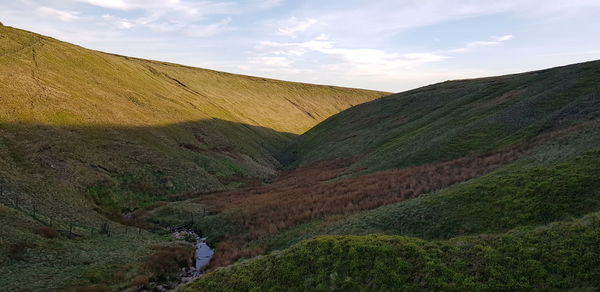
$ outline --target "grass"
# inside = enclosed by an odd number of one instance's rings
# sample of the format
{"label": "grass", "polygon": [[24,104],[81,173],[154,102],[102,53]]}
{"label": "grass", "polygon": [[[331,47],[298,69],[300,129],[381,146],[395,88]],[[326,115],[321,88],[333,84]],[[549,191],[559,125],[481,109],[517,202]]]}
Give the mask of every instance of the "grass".
{"label": "grass", "polygon": [[[474,178],[491,171],[511,161],[520,155],[521,149],[509,149],[501,152],[479,157],[466,157],[441,163],[436,163],[390,171],[385,171],[363,176],[334,180],[345,168],[343,163],[331,163],[296,170],[272,184],[226,193],[219,193],[202,197],[196,201],[208,206],[213,210],[225,214],[235,214],[232,219],[237,228],[229,228],[232,232],[224,237],[223,241],[216,245],[216,253],[211,264],[217,266],[226,265],[241,257],[246,257],[250,254],[258,253],[267,247],[258,245],[247,245],[248,242],[265,239],[287,229],[309,221],[332,215],[346,215],[410,199],[447,186]],[[205,222],[208,218],[202,218],[196,227],[200,229],[216,230],[211,227],[214,222],[223,229],[224,223],[219,221]],[[208,233],[210,238],[218,236]]]}
{"label": "grass", "polygon": [[[193,250],[191,245],[173,242],[171,238],[143,231],[139,233],[131,227],[128,234],[124,234],[124,226],[112,224],[112,236],[99,235],[97,231],[91,235],[89,230],[76,228],[74,233],[79,235],[70,239],[62,226],[55,221],[52,228],[29,216],[0,204],[0,222],[3,227],[0,231],[0,286],[6,291],[66,291],[77,287],[90,289],[94,287],[106,291],[121,291],[132,288],[134,280],[143,277],[162,281],[164,277],[172,277],[173,269],[179,270],[179,262],[173,263],[164,260],[164,253],[179,253],[180,261],[191,260],[189,253]],[[166,270],[155,269],[157,265]],[[174,257],[168,256],[169,261]],[[187,251],[188,256],[184,256]]]}
{"label": "grass", "polygon": [[[351,106],[380,97],[386,93],[365,90],[288,82],[226,73],[93,51],[33,33],[5,26],[0,26],[0,158],[0,205],[2,230],[2,260],[0,285],[7,290],[65,290],[78,286],[89,289],[121,290],[144,284],[144,277],[153,278],[152,273],[143,273],[139,268],[155,246],[170,245],[164,237],[147,234],[139,238],[103,237],[68,239],[45,226],[50,220],[79,226],[99,226],[109,218],[119,222],[125,221],[122,214],[144,209],[158,201],[170,201],[190,194],[232,189],[275,176],[280,165],[275,156],[285,143],[329,116]],[[162,207],[155,223],[169,224],[181,220]],[[119,275],[122,268],[131,264],[131,268]],[[38,219],[29,218],[35,208]],[[76,226],[77,232],[89,232]],[[126,227],[110,222],[119,229]]]}
{"label": "grass", "polygon": [[[285,230],[269,238],[263,238],[255,242],[268,250],[283,249],[302,240],[325,234],[354,234],[361,235],[373,233],[414,236],[427,239],[444,239],[459,236],[502,232],[520,226],[534,226],[581,216],[600,210],[600,150],[594,150],[565,157],[560,161],[545,161],[549,154],[556,151],[556,144],[569,145],[560,143],[560,139],[539,146],[537,150],[524,158],[484,176],[427,194],[420,197],[345,216],[329,216]],[[574,136],[563,137],[564,140],[578,141]],[[584,135],[586,140],[591,136],[588,132]]]}
{"label": "grass", "polygon": [[286,163],[294,167],[325,159],[358,157],[347,173],[353,175],[453,159],[469,155],[477,155],[498,150],[527,141],[535,137],[596,119],[600,114],[599,100],[600,96],[597,81],[600,76],[600,60],[540,71],[496,77],[445,82],[397,94],[356,106],[331,117],[294,140],[284,155]]}
{"label": "grass", "polygon": [[595,290],[600,284],[600,255],[597,248],[600,243],[600,215],[595,213],[583,218],[534,228],[519,228],[503,234],[453,238],[449,240],[431,241],[408,237],[383,235],[351,236],[323,236],[297,244],[288,249],[215,271],[186,286],[182,287],[177,291],[411,291],[430,290],[441,291],[534,290],[573,290],[588,291]]}
{"label": "grass", "polygon": [[72,202],[81,200],[84,194],[103,210],[115,211],[142,207],[172,194],[215,191],[236,188],[250,180],[259,180],[274,176],[280,166],[274,155],[293,137],[305,131],[327,117],[350,106],[383,96],[383,92],[288,82],[226,73],[97,52],[3,25],[0,29],[0,94],[3,98],[0,110],[0,179],[10,188],[31,188],[22,196],[48,189],[62,193]]}
{"label": "grass", "polygon": [[[0,26],[0,146],[0,286],[9,290],[67,290],[78,286],[83,291],[152,289],[151,280],[167,281],[182,267],[190,264],[191,246],[174,242],[167,236],[145,232],[133,234],[121,223],[151,228],[167,225],[187,225],[209,236],[209,243],[217,247],[212,267],[238,263],[211,273],[183,289],[216,291],[345,290],[592,290],[598,286],[600,158],[599,142],[600,61],[507,76],[446,82],[382,98],[383,92],[296,83],[237,75],[92,51],[21,30]],[[90,227],[106,223],[109,217],[114,237],[92,235]],[[286,248],[291,248],[260,257],[270,250]],[[79,236],[68,236],[70,224]]]}

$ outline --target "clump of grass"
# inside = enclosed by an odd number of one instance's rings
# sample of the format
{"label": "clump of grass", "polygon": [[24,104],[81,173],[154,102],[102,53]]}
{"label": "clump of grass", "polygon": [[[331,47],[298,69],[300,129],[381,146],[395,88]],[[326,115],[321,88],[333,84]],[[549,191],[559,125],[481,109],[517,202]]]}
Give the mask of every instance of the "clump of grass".
{"label": "clump of grass", "polygon": [[570,290],[593,291],[600,285],[600,259],[597,248],[600,244],[600,214],[596,213],[580,219],[533,228],[517,229],[503,234],[454,238],[450,240],[432,241],[400,236],[375,235],[359,236],[325,236],[302,242],[288,249],[215,271],[178,290],[187,292],[198,291],[314,291],[441,291],[538,290],[557,291]]}
{"label": "clump of grass", "polygon": [[68,290],[71,292],[106,292],[110,291],[107,287],[99,286],[95,285],[93,286],[79,287]]}
{"label": "clump of grass", "polygon": [[142,275],[141,275],[134,277],[130,282],[131,288],[134,288],[136,292],[137,291],[140,291],[146,288],[147,288],[148,285],[150,280],[148,276]]}
{"label": "clump of grass", "polygon": [[155,247],[153,253],[145,260],[144,269],[150,276],[150,280],[158,282],[167,282],[175,278],[182,268],[186,268],[192,266],[194,255],[194,248],[190,245],[174,245],[170,246],[163,246]]}
{"label": "clump of grass", "polygon": [[55,229],[51,227],[44,226],[37,228],[33,232],[44,237],[50,239],[56,238],[60,236],[60,233]]}
{"label": "clump of grass", "polygon": [[20,241],[19,242],[13,243],[8,246],[8,250],[7,251],[9,260],[10,259],[16,261],[21,261],[25,260],[27,256],[28,250],[34,247],[34,245],[28,242]]}

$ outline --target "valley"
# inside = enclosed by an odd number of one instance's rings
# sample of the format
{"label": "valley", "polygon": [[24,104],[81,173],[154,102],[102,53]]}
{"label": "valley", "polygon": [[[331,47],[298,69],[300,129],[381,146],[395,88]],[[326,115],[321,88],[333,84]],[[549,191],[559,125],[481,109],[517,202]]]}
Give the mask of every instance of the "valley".
{"label": "valley", "polygon": [[147,291],[181,278],[181,271],[195,265],[197,237],[173,236],[173,228],[194,230],[215,251],[200,278],[178,287],[176,291],[295,291],[486,290],[596,290],[600,285],[600,60],[531,72],[492,77],[448,81],[398,93],[289,82],[232,74],[93,51],[23,30],[0,25],[0,264],[0,287],[12,291]]}

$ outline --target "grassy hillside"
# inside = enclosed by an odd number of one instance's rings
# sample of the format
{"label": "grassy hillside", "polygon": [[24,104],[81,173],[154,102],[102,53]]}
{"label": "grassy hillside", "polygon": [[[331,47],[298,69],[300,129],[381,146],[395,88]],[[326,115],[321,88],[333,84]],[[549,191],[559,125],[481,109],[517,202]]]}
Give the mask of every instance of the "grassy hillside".
{"label": "grassy hillside", "polygon": [[600,117],[600,61],[596,61],[534,72],[496,77],[445,82],[397,94],[357,106],[333,116],[296,139],[286,153],[287,162],[293,166],[304,165],[324,159],[358,157],[348,173],[361,173],[394,168],[399,168],[438,161],[444,161],[468,155],[477,155],[495,151],[523,142],[542,134],[559,130]]}
{"label": "grassy hillside", "polygon": [[[129,228],[106,218],[129,224],[142,224],[128,212],[158,201],[170,201],[191,194],[233,189],[245,184],[259,183],[276,175],[281,165],[275,156],[287,142],[327,117],[351,106],[380,97],[386,93],[364,90],[296,83],[231,74],[98,52],[18,29],[0,25],[0,225],[10,227],[0,229],[0,286],[13,291],[57,290],[64,291],[71,287],[97,285],[112,290],[126,289],[136,276],[152,278],[155,273],[143,269],[144,262],[155,250],[169,245],[170,238],[142,232],[138,237],[126,232]],[[107,222],[125,236],[96,236],[101,224]],[[202,210],[200,206],[186,205],[186,212]],[[68,234],[73,225],[75,235]]]}
{"label": "grassy hillside", "polygon": [[[534,226],[581,216],[600,210],[600,151],[594,150],[580,155],[572,154],[562,161],[538,160],[553,152],[553,147],[547,147],[536,155],[530,156],[483,176],[409,200],[405,200],[370,210],[359,212],[349,216],[327,218],[306,223],[286,230],[261,242],[269,250],[285,248],[301,240],[324,234],[352,234],[361,235],[375,233],[412,236],[428,239],[445,239],[457,236],[503,232],[519,226]],[[600,139],[600,131],[596,131],[596,140]],[[589,147],[598,147],[599,141]],[[563,139],[574,139],[573,135]],[[566,149],[568,145],[563,144],[562,149]]]}
{"label": "grassy hillside", "polygon": [[130,227],[127,234],[124,226],[111,223],[112,236],[98,235],[98,228],[94,232],[75,225],[73,232],[76,236],[72,237],[68,235],[69,226],[62,221],[55,219],[51,227],[38,217],[33,218],[16,210],[0,205],[0,222],[3,226],[0,230],[0,285],[3,291],[68,291],[79,286],[84,291],[123,291],[132,287],[134,292],[140,280],[147,283],[149,279],[156,280],[169,274],[173,268],[178,271],[180,267],[169,261],[163,261],[164,271],[152,267],[153,260],[164,249],[176,248],[187,254],[191,249],[192,245],[174,242],[169,238],[144,231],[141,233]]}
{"label": "grassy hillside", "polygon": [[[401,132],[391,125],[403,119],[392,112],[406,109],[396,103],[411,92],[384,98],[352,108],[333,117],[293,141],[295,147],[306,146],[310,155],[325,149],[321,161],[314,163],[310,160],[270,184],[202,197],[193,201],[209,206],[215,214],[197,223],[195,227],[208,233],[211,239],[218,242],[213,265],[220,266],[292,245],[302,240],[325,234],[360,234],[380,233],[414,236],[430,239],[444,239],[456,236],[503,232],[519,226],[545,224],[600,211],[599,159],[600,131],[600,96],[597,89],[600,61],[537,72],[485,79],[485,83],[494,84],[501,81],[529,79],[530,83],[519,83],[522,92],[533,92],[540,89],[539,81],[546,87],[546,79],[532,79],[537,73],[547,76],[562,75],[561,82],[572,87],[541,92],[529,115],[518,110],[533,101],[529,95],[515,97],[511,105],[492,107],[484,119],[481,114],[467,117],[481,109],[481,104],[489,103],[489,88],[481,87],[479,98],[473,93],[470,103],[462,106],[455,105],[465,97],[458,95],[446,101],[447,83],[431,86],[440,90],[432,90],[412,102],[421,105],[432,99],[439,103],[436,110],[446,113],[431,121],[415,133]],[[440,137],[470,143],[465,137],[472,134],[477,123],[484,124],[477,131],[488,135],[487,130],[508,127],[523,127],[522,134],[517,130],[487,137],[480,144],[457,147],[444,139],[432,149],[428,141],[423,141],[423,147],[405,148],[400,144],[390,148],[358,149],[382,137],[406,141],[433,134],[423,129],[434,130]],[[565,104],[550,111],[542,96],[550,101],[560,95]],[[482,86],[482,80],[458,81],[466,89]],[[349,128],[357,127],[347,142],[331,141],[346,134]],[[311,138],[324,143],[305,146]],[[357,151],[358,154],[340,155],[345,151]],[[439,134],[435,127],[444,128],[445,134]],[[390,127],[385,131],[379,131],[382,124]],[[500,118],[513,113],[513,118]],[[529,120],[521,126],[519,120]],[[369,164],[372,160],[382,165]],[[413,151],[422,151],[424,157]],[[426,92],[425,88],[414,92]]]}
{"label": "grassy hillside", "polygon": [[[327,117],[349,107],[382,96],[381,92],[286,82],[231,74],[96,52],[32,33],[8,27],[0,27],[0,178],[8,191],[24,194],[23,203],[32,200],[31,193],[86,193],[101,207],[130,208],[172,194],[221,190],[236,187],[252,178],[264,178],[274,175],[280,164],[274,157],[278,150],[293,137],[305,131]],[[40,194],[36,197],[56,196]]]}
{"label": "grassy hillside", "polygon": [[520,228],[503,234],[456,238],[443,241],[428,241],[408,237],[379,235],[359,236],[326,236],[303,242],[286,250],[215,271],[186,286],[177,291],[391,291],[415,291],[419,290],[436,291],[529,290],[569,290],[592,291],[600,285],[600,214],[596,213],[580,219],[534,228]]}

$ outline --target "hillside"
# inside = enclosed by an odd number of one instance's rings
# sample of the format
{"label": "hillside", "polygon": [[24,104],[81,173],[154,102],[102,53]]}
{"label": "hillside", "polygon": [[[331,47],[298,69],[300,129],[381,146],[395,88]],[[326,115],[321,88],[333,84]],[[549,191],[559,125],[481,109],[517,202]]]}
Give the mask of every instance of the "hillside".
{"label": "hillside", "polygon": [[[143,268],[148,256],[161,255],[161,247],[172,251],[170,238],[123,225],[153,226],[131,217],[130,212],[158,201],[170,201],[193,194],[235,189],[243,185],[260,183],[277,175],[281,165],[276,156],[289,141],[331,115],[354,105],[381,97],[384,92],[297,83],[238,75],[98,52],[18,29],[0,25],[0,225],[7,227],[0,229],[0,286],[13,291],[50,290],[65,291],[73,287],[97,285],[120,291],[129,287],[134,279],[159,279],[165,271],[153,271]],[[97,236],[102,224],[109,224],[113,237]],[[186,212],[200,212],[204,207],[194,204],[185,206]]]}
{"label": "hillside", "polygon": [[232,74],[97,52],[21,30],[0,26],[0,226],[0,287],[10,290],[103,291],[161,290],[156,286],[183,278],[178,273],[193,262],[193,245],[175,238],[167,227],[185,226],[198,232],[215,250],[207,274],[179,291],[388,290],[594,290],[599,286],[600,202],[600,60],[533,72],[477,79],[450,81],[384,97],[384,92],[296,83]]}
{"label": "hillside", "polygon": [[[207,233],[217,246],[213,266],[228,265],[238,260],[288,247],[302,240],[325,234],[363,234],[378,233],[414,236],[429,239],[444,239],[456,236],[503,232],[519,226],[546,224],[600,210],[599,176],[600,118],[600,62],[591,62],[536,72],[482,79],[446,82],[387,97],[351,108],[336,115],[293,140],[290,153],[298,149],[298,167],[279,177],[274,183],[230,192],[203,196],[192,201],[209,207],[215,214],[196,224],[197,228]],[[425,120],[428,114],[403,118],[408,103],[415,111],[420,105],[437,114]],[[506,100],[506,89],[510,85],[523,94]],[[497,84],[504,84],[499,92],[493,94]],[[382,146],[376,146],[376,141],[388,141]],[[559,82],[562,86],[554,86],[552,82]]]}
{"label": "hillside", "polygon": [[468,80],[448,81],[393,95],[357,106],[333,116],[296,139],[286,151],[286,162],[292,166],[307,165],[315,161],[337,158],[356,158],[348,173],[366,173],[381,170],[406,167],[437,161],[443,161],[469,155],[478,155],[496,151],[527,141],[542,134],[556,131],[598,118],[600,111],[598,100],[600,96],[600,61],[585,63],[520,74]]}
{"label": "hillside", "polygon": [[535,228],[520,228],[503,234],[468,237],[459,237],[444,241],[426,241],[422,239],[398,236],[373,235],[365,236],[326,236],[303,242],[288,249],[213,272],[182,288],[177,291],[391,291],[439,291],[526,290],[573,290],[588,291],[595,290],[600,284],[600,255],[597,248],[600,243],[600,215],[595,213],[580,219],[552,224]]}
{"label": "hillside", "polygon": [[132,208],[171,194],[213,191],[234,188],[254,178],[266,178],[274,175],[281,164],[273,157],[286,142],[329,116],[349,107],[382,96],[381,92],[286,82],[238,75],[101,53],[10,27],[0,27],[0,95],[2,106],[0,110],[0,178],[6,185],[4,190],[24,193],[23,203],[30,200],[26,193],[41,191],[80,194],[86,193],[101,207]]}
{"label": "hillside", "polygon": [[[268,217],[284,223],[298,218],[296,210],[327,210],[326,215],[317,213],[272,232],[271,225],[248,225],[251,233],[259,233],[259,237],[247,237],[246,249],[261,248],[267,255],[253,259],[244,259],[231,266],[218,269],[178,291],[205,291],[302,290],[335,291],[444,290],[461,291],[504,290],[595,290],[599,285],[600,206],[600,123],[595,120],[532,140],[523,151],[506,161],[488,156],[453,161],[381,172],[361,176],[340,178],[345,168],[339,165],[331,176],[316,176],[323,181],[311,181],[305,166],[285,178],[288,182],[296,180],[296,185],[288,189],[274,188],[249,193],[249,198],[225,197],[244,201],[242,212],[246,222],[268,210]],[[481,173],[449,186],[439,184],[441,176],[451,183],[457,173]],[[243,213],[253,205],[269,207],[254,213]],[[306,200],[293,200],[291,194],[298,196],[303,192]],[[415,190],[427,187],[436,190],[421,190],[420,194],[414,195]],[[316,192],[300,187],[306,182]],[[275,200],[293,203],[293,209]],[[334,199],[336,208],[330,208],[330,197]],[[271,204],[261,201],[271,197]],[[489,172],[479,170],[490,168],[496,168]],[[221,249],[232,251],[224,244]],[[345,193],[342,200],[338,193]]]}

